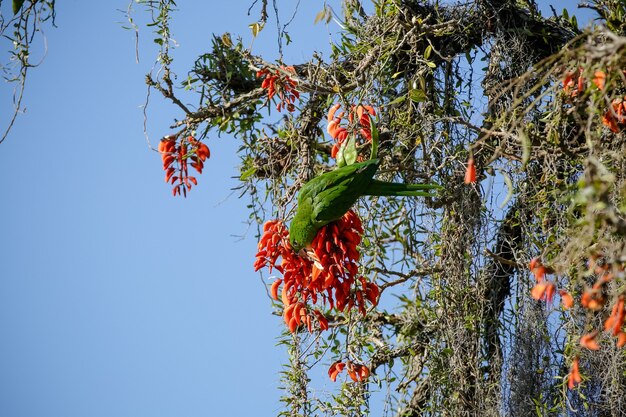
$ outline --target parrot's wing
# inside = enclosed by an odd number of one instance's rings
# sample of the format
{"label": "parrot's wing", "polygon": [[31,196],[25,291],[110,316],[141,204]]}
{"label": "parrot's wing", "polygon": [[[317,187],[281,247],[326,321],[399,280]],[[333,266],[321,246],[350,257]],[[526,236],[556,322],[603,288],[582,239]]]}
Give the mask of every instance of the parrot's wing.
{"label": "parrot's wing", "polygon": [[361,194],[355,193],[351,186],[345,183],[341,183],[317,195],[313,205],[312,216],[312,220],[317,224],[326,224],[339,219],[353,206],[358,198]]}
{"label": "parrot's wing", "polygon": [[378,160],[375,159],[356,164],[352,164],[321,175],[313,179],[303,187],[299,197],[303,199],[308,199],[312,206],[311,220],[320,226],[339,219],[351,208],[359,197],[364,194],[378,168]]}
{"label": "parrot's wing", "polygon": [[320,175],[312,179],[303,186],[299,193],[298,200],[317,195],[327,189],[329,189],[348,181],[357,176],[367,174],[370,180],[377,171],[379,160],[375,159],[359,163],[348,165]]}

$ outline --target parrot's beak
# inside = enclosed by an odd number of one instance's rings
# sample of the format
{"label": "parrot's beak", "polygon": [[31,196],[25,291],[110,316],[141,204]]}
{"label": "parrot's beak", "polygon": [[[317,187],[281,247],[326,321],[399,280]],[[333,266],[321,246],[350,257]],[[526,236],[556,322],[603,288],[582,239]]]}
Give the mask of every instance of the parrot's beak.
{"label": "parrot's beak", "polygon": [[324,270],[324,268],[315,252],[311,246],[310,245],[307,247],[302,249],[301,252],[305,252],[299,256],[305,257],[313,261],[316,267],[320,270]]}

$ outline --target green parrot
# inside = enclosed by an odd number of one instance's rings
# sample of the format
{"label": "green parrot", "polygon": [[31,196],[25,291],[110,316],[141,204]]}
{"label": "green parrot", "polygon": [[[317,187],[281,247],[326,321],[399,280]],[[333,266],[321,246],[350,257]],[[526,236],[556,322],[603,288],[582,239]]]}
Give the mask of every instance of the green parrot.
{"label": "green parrot", "polygon": [[340,219],[356,202],[358,198],[364,195],[381,196],[434,196],[426,191],[441,188],[437,184],[405,184],[380,181],[373,178],[379,166],[379,159],[371,159],[364,162],[350,164],[315,177],[304,185],[299,192],[297,202],[297,210],[289,228],[290,242],[293,249],[299,253],[304,249],[308,249],[320,228],[327,224]]}

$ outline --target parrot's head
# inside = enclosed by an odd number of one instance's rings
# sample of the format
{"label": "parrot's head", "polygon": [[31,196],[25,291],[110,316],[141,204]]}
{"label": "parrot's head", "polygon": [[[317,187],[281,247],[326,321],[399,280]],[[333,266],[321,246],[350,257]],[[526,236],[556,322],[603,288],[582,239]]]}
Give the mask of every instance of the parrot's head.
{"label": "parrot's head", "polygon": [[311,221],[296,215],[292,221],[289,228],[289,236],[292,249],[297,253],[301,254],[301,251],[309,248],[317,233],[318,229],[313,225]]}

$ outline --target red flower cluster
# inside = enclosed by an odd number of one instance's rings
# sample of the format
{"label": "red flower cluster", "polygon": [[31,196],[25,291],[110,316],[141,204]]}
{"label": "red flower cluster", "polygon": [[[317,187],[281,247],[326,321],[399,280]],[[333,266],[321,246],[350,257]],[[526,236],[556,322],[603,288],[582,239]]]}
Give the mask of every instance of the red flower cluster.
{"label": "red flower cluster", "polygon": [[600,349],[600,345],[598,343],[596,339],[598,335],[598,331],[593,331],[593,332],[585,334],[586,335],[581,336],[579,340],[579,344],[583,347],[590,350],[598,350]]}
{"label": "red flower cluster", "polygon": [[592,80],[593,83],[598,89],[603,90],[605,86],[606,78],[606,73],[603,71],[596,71]]}
{"label": "red flower cluster", "polygon": [[[333,146],[331,152],[331,157],[335,158],[341,146],[349,136],[349,130],[340,124],[342,119],[345,115],[345,112],[340,112],[337,116],[336,113],[340,107],[340,103],[336,103],[329,110],[327,117],[328,122],[327,131],[336,142]],[[361,140],[358,144],[361,145],[372,140],[370,122],[370,118],[377,114],[372,106],[353,105],[348,116],[348,121],[351,126],[356,115],[358,122],[358,130]]]}
{"label": "red flower cluster", "polygon": [[585,308],[594,311],[598,311],[602,309],[606,301],[605,297],[602,290],[602,285],[597,282],[590,288],[586,288],[583,293],[581,297],[581,305]]}
{"label": "red flower cluster", "polygon": [[338,375],[347,367],[348,374],[354,382],[360,382],[368,378],[370,374],[370,370],[367,366],[360,364],[356,364],[348,360],[346,363],[339,361],[334,362],[330,367],[328,371],[328,375],[331,381],[335,382]]}
{"label": "red flower cluster", "polygon": [[591,288],[586,288],[581,297],[581,305],[585,308],[594,311],[600,311],[606,302],[605,289],[606,284],[613,280],[614,276],[610,270],[611,268],[611,264],[606,263],[601,266],[597,263],[598,259],[597,259],[596,255],[589,260],[589,268],[591,273],[598,275],[598,278]]}
{"label": "red flower cluster", "polygon": [[559,290],[560,298],[561,296],[561,301],[565,309],[571,309],[574,305],[574,300],[571,294],[564,290]]}
{"label": "red flower cluster", "polygon": [[[576,71],[567,72],[563,81],[563,91],[571,97],[575,97],[585,89],[585,79],[583,76],[583,68],[580,68]],[[592,82],[598,89],[603,90],[605,86],[607,76],[604,71],[595,71],[592,80]],[[623,72],[626,76],[626,71]]]}
{"label": "red flower cluster", "polygon": [[[565,77],[563,80],[563,91],[571,97],[575,97],[585,89],[585,79],[583,76],[583,68],[580,68],[576,71],[567,72]],[[603,71],[595,71],[591,82],[600,90],[604,89],[606,78],[606,73]]]}
{"label": "red flower cluster", "polygon": [[[177,136],[166,136],[159,143],[158,150],[161,154],[163,164],[163,168],[166,172],[165,181],[174,185],[172,192],[174,196],[183,194],[186,197],[187,190],[191,190],[192,184],[197,185],[197,179],[193,176],[188,176],[188,161],[191,161],[190,165],[201,175],[205,159],[210,158],[210,151],[207,145],[196,140],[192,135],[177,142]],[[174,175],[177,170],[179,175]]]}
{"label": "red flower cluster", "polygon": [[366,315],[366,306],[368,302],[374,306],[377,302],[379,291],[378,285],[367,281],[362,277],[357,278],[359,254],[357,247],[360,242],[363,231],[360,220],[354,211],[350,211],[339,220],[322,227],[313,241],[310,255],[305,257],[298,255],[290,246],[287,227],[281,221],[275,220],[267,222],[264,226],[264,233],[259,243],[254,268],[258,270],[266,266],[271,270],[275,268],[283,275],[282,279],[278,279],[272,284],[270,292],[275,301],[281,298],[284,305],[283,317],[289,329],[293,332],[304,323],[311,332],[311,313],[315,316],[322,330],[328,329],[328,322],[321,312],[312,308],[318,301],[340,311],[347,311],[356,306],[362,314]]}
{"label": "red flower cluster", "polygon": [[608,127],[609,127],[611,131],[615,133],[619,133],[626,125],[626,97],[623,99],[619,98],[612,101],[611,106],[605,113],[602,118],[602,123]]}
{"label": "red flower cluster", "polygon": [[[589,261],[589,273],[597,275],[596,282],[590,287],[585,288],[580,299],[580,304],[583,308],[596,312],[602,311],[607,301],[606,295],[607,291],[606,285],[614,279],[616,275],[623,275],[624,271],[623,265],[616,263],[604,262],[600,256],[594,254]],[[614,302],[611,313],[604,322],[604,331],[616,338],[616,346],[620,348],[626,345],[626,333],[623,329],[626,318],[626,298],[625,294],[619,294]],[[534,258],[530,263],[529,267],[535,276],[537,283],[530,294],[536,299],[551,300],[556,290],[555,284],[546,280],[545,275],[553,272],[543,265],[538,258]],[[579,337],[579,345],[583,348],[594,351],[601,349],[598,339],[600,330],[594,330]],[[568,386],[571,390],[582,381],[579,371],[578,357],[574,357],[568,378]],[[574,304],[574,298],[564,290],[560,290],[561,302],[566,309],[572,308]]]}
{"label": "red flower cluster", "polygon": [[[299,93],[296,89],[296,81],[279,71],[273,72],[268,68],[257,71],[257,78],[264,77],[261,87],[267,90],[268,97],[268,101],[272,99],[277,93],[280,100],[276,108],[279,112],[284,106],[289,112],[293,112],[295,108],[294,102],[299,98]],[[281,66],[281,70],[291,73],[295,75],[296,73],[293,66]]]}
{"label": "red flower cluster", "polygon": [[[602,118],[602,123],[610,129],[613,133],[618,133],[626,127],[626,97],[613,99],[611,106],[604,114]],[[581,67],[579,70],[567,73],[563,81],[563,89],[565,93],[571,97],[575,97],[583,91],[585,87],[585,80],[583,76],[583,70]],[[604,90],[607,76],[604,71],[595,71],[591,82],[600,90]],[[621,72],[626,76],[626,70]]]}
{"label": "red flower cluster", "polygon": [[567,72],[563,81],[563,91],[571,97],[576,97],[579,93],[583,91],[584,85],[583,68],[580,68],[576,71]]}
{"label": "red flower cluster", "polygon": [[556,291],[556,287],[554,283],[546,280],[545,277],[547,271],[545,266],[541,262],[539,258],[533,258],[528,266],[534,275],[537,283],[531,291],[531,296],[537,300],[544,300],[548,302],[551,302]]}
{"label": "red flower cluster", "polygon": [[[548,302],[551,302],[556,292],[556,286],[553,282],[546,280],[546,274],[554,272],[543,265],[539,258],[533,258],[529,264],[529,268],[535,277],[537,283],[531,291],[531,296],[537,300],[544,300]],[[573,297],[566,290],[558,290],[562,304],[565,309],[569,309],[573,307],[574,303]]]}

